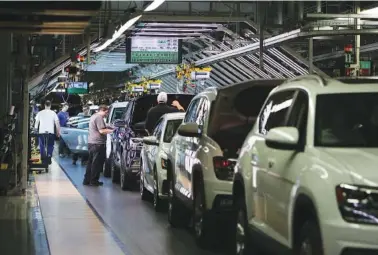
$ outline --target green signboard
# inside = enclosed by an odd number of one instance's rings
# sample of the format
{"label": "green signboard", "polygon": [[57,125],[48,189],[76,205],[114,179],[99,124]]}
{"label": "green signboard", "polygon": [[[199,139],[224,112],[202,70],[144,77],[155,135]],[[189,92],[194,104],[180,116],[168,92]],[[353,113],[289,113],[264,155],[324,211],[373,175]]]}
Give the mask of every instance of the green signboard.
{"label": "green signboard", "polygon": [[135,64],[178,64],[182,63],[182,40],[175,38],[144,37],[134,37],[126,39],[126,63]]}
{"label": "green signboard", "polygon": [[360,61],[360,69],[371,69],[371,61]]}
{"label": "green signboard", "polygon": [[130,52],[130,63],[152,63],[150,64],[159,63],[163,63],[176,64],[180,62],[179,56],[179,52],[159,52],[155,51],[147,52],[140,51]]}

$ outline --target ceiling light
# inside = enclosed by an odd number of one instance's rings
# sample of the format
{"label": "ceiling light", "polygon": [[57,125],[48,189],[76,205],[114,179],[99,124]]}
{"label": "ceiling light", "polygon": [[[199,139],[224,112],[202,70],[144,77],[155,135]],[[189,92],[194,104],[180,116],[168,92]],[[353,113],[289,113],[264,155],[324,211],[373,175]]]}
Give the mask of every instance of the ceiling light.
{"label": "ceiling light", "polygon": [[152,11],[156,9],[162,4],[166,1],[164,0],[155,0],[143,11],[147,12]]}
{"label": "ceiling light", "polygon": [[109,39],[103,44],[95,49],[94,48],[94,52],[98,52],[103,50],[106,48],[117,39],[128,29],[136,23],[142,16],[143,15],[139,15],[139,16],[133,18],[129,20],[123,25],[121,26],[119,30],[115,31],[111,39]]}

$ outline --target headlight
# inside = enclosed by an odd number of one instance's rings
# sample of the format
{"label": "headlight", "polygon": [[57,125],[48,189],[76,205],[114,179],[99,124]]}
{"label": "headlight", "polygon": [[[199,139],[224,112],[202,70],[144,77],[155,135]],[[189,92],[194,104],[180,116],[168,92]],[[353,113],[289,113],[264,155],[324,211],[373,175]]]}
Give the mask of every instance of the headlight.
{"label": "headlight", "polygon": [[342,184],[336,187],[336,195],[339,207],[341,214],[345,221],[349,222],[367,224],[378,224],[378,188],[373,188],[351,185],[346,184]]}

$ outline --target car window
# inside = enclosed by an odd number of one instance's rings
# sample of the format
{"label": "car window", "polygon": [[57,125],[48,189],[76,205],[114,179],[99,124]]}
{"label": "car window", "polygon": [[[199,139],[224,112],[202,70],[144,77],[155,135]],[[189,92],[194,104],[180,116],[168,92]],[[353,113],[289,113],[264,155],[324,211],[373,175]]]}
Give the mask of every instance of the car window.
{"label": "car window", "polygon": [[117,107],[119,108],[114,108],[110,121],[111,122],[113,122],[115,120],[121,119],[126,109],[126,107]]}
{"label": "car window", "polygon": [[195,122],[201,127],[205,124],[206,116],[207,118],[208,108],[208,100],[205,98],[201,98],[201,100],[196,110],[196,118]]}
{"label": "car window", "polygon": [[197,111],[201,98],[196,98],[198,99],[193,100],[190,104],[187,111],[183,122],[186,123],[192,122],[196,122],[197,118]]}
{"label": "car window", "polygon": [[346,148],[350,147],[361,148],[378,148],[378,93],[364,93],[359,93],[322,94],[316,97],[315,122],[315,146],[334,147]]}
{"label": "car window", "polygon": [[158,139],[156,140],[160,140],[162,132],[163,120],[163,118],[161,118],[157,123],[155,126],[153,133],[153,137],[154,136]]}
{"label": "car window", "polygon": [[301,142],[305,142],[306,128],[307,121],[308,115],[308,103],[309,105],[308,97],[307,93],[303,91],[298,91],[296,96],[295,97],[295,101],[293,106],[291,110],[287,125],[288,126],[295,127],[299,130],[300,138]]}
{"label": "car window", "polygon": [[270,129],[277,127],[284,126],[286,125],[289,111],[292,105],[295,92],[293,91],[282,91],[284,92],[279,92],[272,95],[267,101],[260,115],[259,122],[258,130],[260,134],[266,135]]}
{"label": "car window", "polygon": [[76,128],[81,129],[88,129],[89,127],[89,125],[90,117],[85,117],[78,119],[75,124],[76,124]]}
{"label": "car window", "polygon": [[166,126],[163,141],[165,143],[169,143],[171,142],[174,135],[175,135],[178,128],[182,123],[182,119],[178,119],[174,120],[168,120]]}

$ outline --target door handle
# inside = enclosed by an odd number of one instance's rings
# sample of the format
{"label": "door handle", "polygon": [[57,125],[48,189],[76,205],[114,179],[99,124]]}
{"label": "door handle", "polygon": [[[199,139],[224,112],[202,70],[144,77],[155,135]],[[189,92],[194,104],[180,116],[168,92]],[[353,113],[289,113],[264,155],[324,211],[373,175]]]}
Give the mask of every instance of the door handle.
{"label": "door handle", "polygon": [[68,134],[68,131],[63,131],[62,134]]}
{"label": "door handle", "polygon": [[273,167],[275,162],[273,160],[269,160],[268,163],[268,167],[271,168]]}

